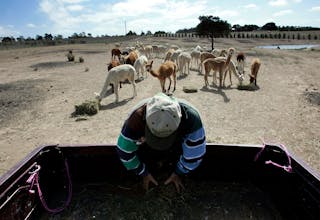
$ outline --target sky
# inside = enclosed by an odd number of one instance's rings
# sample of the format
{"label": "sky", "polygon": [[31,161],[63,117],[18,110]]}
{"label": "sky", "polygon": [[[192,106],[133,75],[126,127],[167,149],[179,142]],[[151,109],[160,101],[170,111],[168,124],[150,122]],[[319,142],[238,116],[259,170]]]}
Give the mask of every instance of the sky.
{"label": "sky", "polygon": [[149,31],[153,33],[157,31],[162,31],[175,33],[179,29],[196,27],[199,22],[199,16],[218,16],[221,20],[225,20],[232,25],[237,24],[243,25],[248,24],[254,24],[260,27],[269,22],[275,22],[277,26],[305,26],[320,27],[320,0],[261,0],[257,1],[249,0],[228,0],[224,1],[220,0],[0,0],[0,37],[10,36],[15,37],[21,36],[34,38],[38,35],[44,36],[45,33],[67,37],[73,34],[82,32],[89,33],[93,36],[110,35],[123,35],[130,30],[138,34]]}

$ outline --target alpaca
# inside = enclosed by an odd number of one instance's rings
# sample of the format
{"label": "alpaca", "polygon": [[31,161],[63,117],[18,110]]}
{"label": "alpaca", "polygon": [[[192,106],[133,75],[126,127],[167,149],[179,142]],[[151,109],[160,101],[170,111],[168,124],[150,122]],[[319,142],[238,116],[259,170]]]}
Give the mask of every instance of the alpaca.
{"label": "alpaca", "polygon": [[240,74],[244,74],[245,72],[244,68],[245,64],[245,56],[243,52],[239,52],[237,55],[236,59],[237,61],[237,65],[236,67]]}
{"label": "alpaca", "polygon": [[[110,62],[112,63],[109,63],[107,68],[109,72],[112,68],[113,68],[117,66],[121,65],[119,60],[118,59],[114,59]],[[112,93],[114,93],[114,86],[111,82],[110,85],[112,88]],[[119,84],[120,88],[122,88],[122,85],[120,81]]]}
{"label": "alpaca", "polygon": [[254,82],[256,86],[257,84],[257,75],[261,65],[261,63],[260,59],[256,58],[252,60],[251,67],[250,82],[251,83],[253,83]]}
{"label": "alpaca", "polygon": [[138,57],[138,52],[136,51],[132,51],[128,54],[129,55],[124,58],[124,62],[125,64],[129,64],[133,66],[134,64],[134,63]]}
{"label": "alpaca", "polygon": [[187,52],[183,52],[179,54],[177,61],[178,61],[178,65],[180,73],[180,75],[186,75],[187,71],[189,76],[190,72],[191,55]]}
{"label": "alpaca", "polygon": [[200,61],[199,68],[198,68],[200,72],[201,74],[202,72],[202,65],[205,60],[209,58],[216,58],[216,57],[213,53],[207,52],[201,52],[200,55]]}
{"label": "alpaca", "polygon": [[227,54],[227,50],[223,49],[219,50],[220,49],[214,49],[210,52],[213,54],[217,57],[226,56]]}
{"label": "alpaca", "polygon": [[177,64],[178,63],[177,60],[178,56],[182,53],[182,50],[180,49],[176,50],[172,53],[170,60]]}
{"label": "alpaca", "polygon": [[116,48],[115,48],[111,50],[111,60],[112,60],[116,57],[118,57],[119,61],[121,58],[121,53],[120,49]]}
{"label": "alpaca", "polygon": [[136,91],[136,87],[134,79],[136,74],[136,70],[131,65],[127,64],[123,64],[115,67],[110,70],[108,74],[105,82],[103,88],[100,93],[95,93],[96,97],[96,98],[99,102],[100,103],[102,99],[106,97],[107,95],[107,91],[109,84],[113,84],[115,89],[116,103],[119,101],[119,93],[118,95],[119,89],[119,82],[127,80],[132,84],[133,88],[133,97],[137,95]]}
{"label": "alpaca", "polygon": [[193,49],[190,55],[191,55],[191,64],[189,65],[194,66],[193,64],[195,64],[198,70],[199,68],[199,64],[200,56],[201,52],[195,49]]}
{"label": "alpaca", "polygon": [[[211,69],[215,71],[219,71],[219,87],[222,87],[222,79],[224,74],[228,69],[229,63],[230,65],[231,58],[235,51],[235,49],[233,48],[229,48],[228,50],[228,54],[227,58],[223,57],[219,57],[212,59],[208,59],[203,62],[203,64],[205,71],[204,78],[206,87],[207,85],[208,87],[208,82],[207,78]],[[215,78],[215,73],[214,76]]]}
{"label": "alpaca", "polygon": [[[138,58],[135,62],[134,65],[133,65],[137,73],[137,77],[139,78],[139,75],[141,72],[142,78],[145,72],[145,67],[148,62],[148,60],[146,56],[143,55],[139,57]],[[147,74],[146,75],[147,77]]]}
{"label": "alpaca", "polygon": [[228,67],[228,71],[225,72],[223,81],[223,85],[225,88],[225,81],[227,73],[229,72],[230,80],[230,84],[232,85],[231,73],[232,73],[236,76],[238,80],[240,85],[241,85],[244,79],[244,75],[237,71],[237,69],[235,64],[231,59]]}
{"label": "alpaca", "polygon": [[[171,81],[171,76],[173,77],[174,85],[173,91],[171,92],[174,92],[176,88],[176,76],[177,66],[174,62],[170,61],[167,61],[161,64],[158,70],[153,70],[152,67],[153,61],[151,61],[151,63],[146,65],[146,69],[152,76],[156,77],[160,80],[160,84],[162,89],[162,92],[169,92],[170,90],[172,79]],[[167,91],[165,88],[165,84],[166,78],[169,78],[169,86]]]}
{"label": "alpaca", "polygon": [[149,45],[145,46],[141,46],[141,50],[140,48],[141,53],[143,53],[148,59],[152,58],[153,48],[153,46]]}
{"label": "alpaca", "polygon": [[165,57],[164,62],[171,60],[171,57],[175,50],[173,49],[169,49],[166,53]]}

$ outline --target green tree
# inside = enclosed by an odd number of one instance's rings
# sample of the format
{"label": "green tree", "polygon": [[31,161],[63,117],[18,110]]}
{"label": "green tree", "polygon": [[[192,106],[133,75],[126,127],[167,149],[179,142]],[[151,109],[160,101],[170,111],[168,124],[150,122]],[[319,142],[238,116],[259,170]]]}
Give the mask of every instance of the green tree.
{"label": "green tree", "polygon": [[211,39],[212,50],[213,48],[214,50],[214,38],[217,37],[221,37],[229,34],[231,29],[231,25],[226,21],[222,20],[220,20],[220,18],[216,16],[210,16],[212,15],[208,16],[199,16],[200,23],[196,26],[196,30],[199,35],[208,35]]}
{"label": "green tree", "polygon": [[268,31],[278,30],[278,28],[274,22],[271,22],[267,23],[263,26],[260,28],[263,30],[270,30]]}

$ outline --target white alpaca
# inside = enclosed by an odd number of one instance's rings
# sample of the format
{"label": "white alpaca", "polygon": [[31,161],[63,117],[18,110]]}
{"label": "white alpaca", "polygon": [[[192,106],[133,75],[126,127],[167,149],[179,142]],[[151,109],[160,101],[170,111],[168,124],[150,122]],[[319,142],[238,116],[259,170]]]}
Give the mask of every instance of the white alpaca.
{"label": "white alpaca", "polygon": [[171,56],[170,60],[177,64],[177,62],[178,64],[177,59],[180,54],[181,52],[182,54],[182,50],[180,49],[178,49],[174,51]]}
{"label": "white alpaca", "polygon": [[163,45],[158,45],[158,49],[159,57],[164,54],[166,53],[167,47]]}
{"label": "white alpaca", "polygon": [[146,45],[148,46],[143,46],[140,48],[140,52],[144,54],[148,59],[152,58],[153,48],[151,45]]}
{"label": "white alpaca", "polygon": [[116,102],[120,101],[119,100],[119,93],[118,95],[119,89],[119,83],[122,81],[129,80],[133,87],[133,97],[137,95],[136,91],[136,87],[134,79],[135,79],[136,71],[133,66],[132,66],[128,64],[122,64],[124,65],[117,66],[111,69],[109,72],[105,82],[102,90],[100,94],[95,92],[96,98],[100,103],[102,101],[101,100],[107,96],[107,90],[109,85],[112,84],[114,85],[114,90],[116,97]]}
{"label": "white alpaca", "polygon": [[193,49],[191,53],[191,64],[189,65],[194,66],[193,64],[195,64],[197,69],[199,70],[199,66],[200,56],[201,52],[195,49]]}
{"label": "white alpaca", "polygon": [[228,72],[229,72],[230,80],[230,84],[232,85],[231,73],[233,73],[236,77],[238,80],[240,85],[242,85],[243,79],[244,81],[244,76],[241,72],[237,71],[237,68],[235,64],[232,60],[230,60],[229,67],[228,66],[228,71],[225,72],[223,82],[223,86],[225,86],[225,79]]}
{"label": "white alpaca", "polygon": [[178,56],[177,61],[180,73],[180,75],[184,75],[188,74],[189,76],[190,72],[190,69],[191,57],[190,53],[186,52],[181,52]]}
{"label": "white alpaca", "polygon": [[173,54],[175,50],[174,49],[170,49],[166,52],[164,62],[169,61],[171,60],[172,54]]}
{"label": "white alpaca", "polygon": [[[138,57],[134,64],[134,67],[136,71],[138,79],[141,72],[141,76],[144,77],[144,73],[146,72],[146,68],[145,67],[148,62],[148,60],[146,56],[142,55],[143,56]],[[147,74],[146,75],[147,77]]]}

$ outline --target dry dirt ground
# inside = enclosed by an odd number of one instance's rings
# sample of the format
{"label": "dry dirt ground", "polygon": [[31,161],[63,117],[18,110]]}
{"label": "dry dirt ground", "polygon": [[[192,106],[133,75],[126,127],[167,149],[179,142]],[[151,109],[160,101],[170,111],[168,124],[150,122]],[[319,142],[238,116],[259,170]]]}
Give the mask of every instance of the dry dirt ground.
{"label": "dry dirt ground", "polygon": [[[137,83],[137,96],[132,99],[133,90],[131,84],[124,84],[120,92],[120,102],[116,104],[113,93],[103,100],[101,109],[96,115],[79,120],[70,116],[77,105],[94,98],[94,92],[100,92],[107,74],[106,68],[114,43],[106,44],[89,44],[40,47],[22,49],[0,50],[0,175],[5,172],[22,159],[35,147],[48,144],[115,144],[123,122],[131,108],[139,101],[161,91],[159,81],[150,75],[145,79]],[[282,40],[217,39],[214,46],[219,49],[233,47],[238,51],[243,51],[247,55],[246,64],[246,73],[248,74],[251,60],[256,57],[260,58],[262,64],[257,81],[260,89],[255,91],[241,91],[236,88],[237,81],[233,75],[233,86],[227,86],[231,83],[226,79],[227,88],[219,89],[212,85],[205,87],[203,76],[193,69],[187,77],[178,77],[175,97],[184,98],[198,108],[202,116],[208,142],[230,144],[262,144],[262,139],[268,142],[285,144],[291,153],[297,155],[315,170],[320,171],[320,54],[319,48],[312,50],[286,50],[256,49],[256,45],[285,44],[302,44],[307,42]],[[206,39],[192,39],[144,38],[139,40],[146,44],[178,45],[182,48],[189,49],[197,45],[210,47],[210,42]],[[67,63],[66,53],[72,49],[77,61],[80,55],[84,58],[84,63]],[[186,93],[181,89],[186,85],[192,85],[198,89],[198,93]],[[121,47],[134,46],[135,41],[122,42]],[[154,59],[154,67],[158,67],[164,56]],[[306,43],[319,44],[319,41]],[[246,75],[245,82],[250,81]],[[212,77],[208,80],[211,84]]]}

